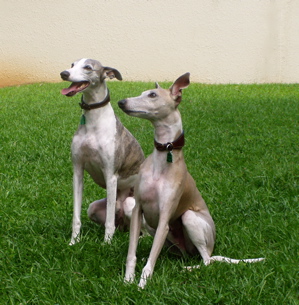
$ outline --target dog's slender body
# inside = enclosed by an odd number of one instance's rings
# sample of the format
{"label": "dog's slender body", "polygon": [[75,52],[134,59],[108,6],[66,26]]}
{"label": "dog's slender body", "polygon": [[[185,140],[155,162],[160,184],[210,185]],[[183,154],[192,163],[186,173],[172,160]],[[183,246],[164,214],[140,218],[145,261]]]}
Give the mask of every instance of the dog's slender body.
{"label": "dog's slender body", "polygon": [[115,225],[128,225],[130,215],[135,202],[133,196],[133,188],[140,166],[144,159],[142,149],[136,140],[117,118],[109,101],[110,97],[105,81],[105,77],[122,79],[121,75],[117,69],[102,66],[99,61],[83,58],[73,63],[70,69],[61,72],[61,79],[72,82],[71,87],[62,90],[62,95],[71,96],[83,91],[81,107],[84,112],[78,129],[73,138],[71,149],[74,174],[73,179],[74,208],[73,213],[72,235],[70,244],[74,244],[79,238],[81,223],[80,219],[82,202],[84,169],[86,170],[98,185],[107,189],[107,198],[91,203],[88,210],[89,217],[97,223],[105,225],[105,241],[110,242],[115,230]]}
{"label": "dog's slender body", "polygon": [[[182,90],[189,85],[189,72],[176,79],[169,90],[162,89],[158,84],[156,89],[143,92],[140,96],[119,101],[119,107],[129,115],[150,120],[154,127],[155,141],[155,148],[153,152],[144,162],[141,167],[135,188],[135,196],[136,202],[131,219],[130,232],[130,240],[126,266],[125,281],[132,282],[135,276],[136,252],[140,228],[143,215],[154,236],[153,245],[147,262],[142,272],[139,287],[143,288],[146,284],[147,280],[153,273],[156,261],[163,245],[175,245],[183,253],[195,254],[199,252],[203,259],[205,266],[214,261],[226,261],[232,263],[237,263],[241,260],[235,260],[220,256],[211,256],[215,241],[215,225],[207,207],[196,186],[195,182],[187,170],[183,155],[182,148],[184,144],[181,116],[178,110],[178,106],[181,100]],[[262,259],[249,259],[241,261],[250,262],[256,262]]]}

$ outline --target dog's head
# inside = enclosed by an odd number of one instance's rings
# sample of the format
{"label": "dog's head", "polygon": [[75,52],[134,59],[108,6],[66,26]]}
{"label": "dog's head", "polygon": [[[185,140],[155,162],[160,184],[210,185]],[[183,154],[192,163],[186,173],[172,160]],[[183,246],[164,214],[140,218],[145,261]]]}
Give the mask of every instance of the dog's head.
{"label": "dog's head", "polygon": [[151,121],[158,120],[167,116],[172,112],[175,111],[181,101],[182,95],[182,89],[187,88],[190,83],[190,73],[185,73],[176,80],[169,89],[163,89],[156,82],[156,89],[148,90],[144,92],[139,96],[125,99],[118,102],[119,107],[127,114],[133,116],[147,119]]}
{"label": "dog's head", "polygon": [[122,77],[119,71],[113,68],[109,67],[102,66],[100,62],[96,60],[83,58],[72,63],[71,68],[64,71],[59,74],[63,80],[73,82],[69,87],[62,90],[61,93],[67,96],[73,96],[78,93],[87,90],[91,89],[99,85],[99,83],[103,83],[106,77],[109,77],[110,79],[115,78],[122,81]]}

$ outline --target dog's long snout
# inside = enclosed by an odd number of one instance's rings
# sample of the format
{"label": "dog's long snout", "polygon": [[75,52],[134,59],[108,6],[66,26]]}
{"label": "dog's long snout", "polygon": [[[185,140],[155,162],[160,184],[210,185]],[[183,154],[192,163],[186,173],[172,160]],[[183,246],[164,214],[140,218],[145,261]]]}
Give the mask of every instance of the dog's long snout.
{"label": "dog's long snout", "polygon": [[63,80],[68,80],[68,79],[70,75],[70,73],[69,72],[65,70],[66,71],[61,72],[60,75]]}
{"label": "dog's long snout", "polygon": [[122,109],[126,108],[125,107],[125,105],[127,101],[126,99],[122,99],[124,100],[120,100],[118,103],[118,106]]}

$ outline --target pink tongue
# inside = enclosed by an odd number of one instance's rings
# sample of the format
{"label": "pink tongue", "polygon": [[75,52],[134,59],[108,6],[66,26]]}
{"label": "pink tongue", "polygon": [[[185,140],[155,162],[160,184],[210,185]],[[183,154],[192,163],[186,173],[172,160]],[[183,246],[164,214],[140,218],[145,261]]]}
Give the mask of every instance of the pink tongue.
{"label": "pink tongue", "polygon": [[72,83],[69,87],[61,90],[61,94],[68,96],[72,96],[76,94],[77,92],[77,88],[78,84],[74,83]]}

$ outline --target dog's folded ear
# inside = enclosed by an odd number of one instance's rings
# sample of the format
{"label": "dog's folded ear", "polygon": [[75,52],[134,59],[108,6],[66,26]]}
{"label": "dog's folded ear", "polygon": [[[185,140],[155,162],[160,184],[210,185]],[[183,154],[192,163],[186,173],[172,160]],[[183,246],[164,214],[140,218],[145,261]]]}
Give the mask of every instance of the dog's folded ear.
{"label": "dog's folded ear", "polygon": [[180,102],[181,100],[182,93],[182,89],[186,88],[189,86],[190,82],[190,73],[188,72],[178,78],[172,85],[170,88],[171,95],[172,95],[177,102]]}
{"label": "dog's folded ear", "polygon": [[109,67],[104,67],[103,77],[105,78],[108,77],[111,79],[115,78],[121,81],[122,79],[122,77],[119,71],[116,69]]}

